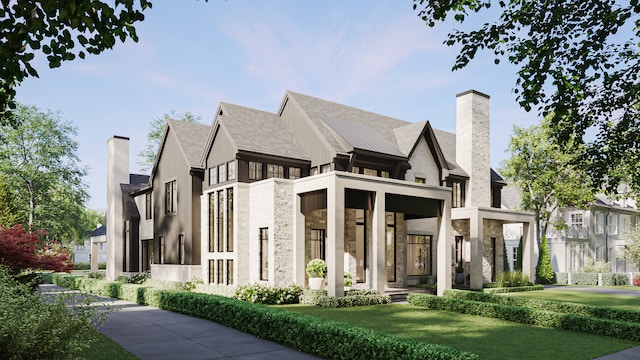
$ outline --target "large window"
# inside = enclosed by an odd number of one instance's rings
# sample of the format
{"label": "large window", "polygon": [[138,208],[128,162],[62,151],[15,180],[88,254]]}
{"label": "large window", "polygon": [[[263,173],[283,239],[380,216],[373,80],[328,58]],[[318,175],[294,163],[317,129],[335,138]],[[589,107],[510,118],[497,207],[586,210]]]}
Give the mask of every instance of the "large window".
{"label": "large window", "polygon": [[178,235],[178,252],[179,264],[185,264],[185,235],[181,233],[181,234]]}
{"label": "large window", "polygon": [[618,215],[616,214],[609,214],[607,218],[607,222],[608,232],[609,235],[617,235],[618,233]]}
{"label": "large window", "polygon": [[407,235],[407,259],[408,263],[407,265],[408,275],[432,275],[431,266],[431,247],[432,237],[429,235],[411,235]]}
{"label": "large window", "polygon": [[390,176],[390,175],[389,171],[381,170],[380,173],[380,177],[387,178],[391,177]]}
{"label": "large window", "polygon": [[396,228],[395,213],[391,212],[387,212],[386,215],[386,265],[387,281],[394,282],[396,281]]}
{"label": "large window", "polygon": [[356,209],[356,247],[355,251],[356,255],[356,283],[362,283],[366,282],[366,270],[368,266],[367,249],[367,231],[366,233],[367,212],[362,209]]}
{"label": "large window", "polygon": [[312,229],[311,232],[310,242],[311,250],[311,259],[319,258],[325,260],[325,229]]}
{"label": "large window", "polygon": [[214,284],[216,283],[215,272],[215,268],[216,260],[209,260],[209,282],[210,284]]}
{"label": "large window", "polygon": [[215,193],[211,192],[208,196],[209,202],[209,219],[208,223],[209,227],[209,252],[215,252],[215,231],[216,227],[215,216],[216,212],[215,211],[215,203],[216,205]]}
{"label": "large window", "polygon": [[220,252],[224,251],[223,245],[224,235],[224,202],[223,191],[221,190],[217,192],[217,208],[218,212],[217,217],[217,251]]}
{"label": "large window", "polygon": [[210,186],[218,183],[218,170],[216,166],[215,166],[208,169],[209,175],[209,184]]}
{"label": "large window", "polygon": [[226,219],[226,228],[227,232],[226,243],[226,252],[232,252],[234,248],[233,243],[234,245],[234,234],[233,230],[234,226],[233,217],[234,219],[233,198],[233,188],[228,188],[226,191],[227,208]]}
{"label": "large window", "polygon": [[221,184],[222,183],[227,181],[226,176],[227,176],[227,172],[226,163],[225,163],[218,165],[218,180]]}
{"label": "large window", "polygon": [[296,179],[301,178],[301,168],[295,167],[289,167],[289,179]]}
{"label": "large window", "polygon": [[178,181],[174,180],[169,182],[165,183],[165,213],[177,213],[177,182]]}
{"label": "large window", "polygon": [[571,224],[569,225],[576,227],[582,227],[583,225],[583,214],[581,213],[572,213],[570,217]]}
{"label": "large window", "polygon": [[626,234],[630,232],[631,230],[631,216],[629,215],[622,215],[620,216],[621,228],[621,234]]}
{"label": "large window", "polygon": [[227,164],[228,180],[231,181],[231,180],[235,180],[236,176],[236,164],[235,160],[228,162]]}
{"label": "large window", "polygon": [[280,165],[271,164],[267,164],[267,178],[284,178],[284,166]]}
{"label": "large window", "polygon": [[269,247],[268,228],[259,228],[259,236],[260,248],[259,257],[260,265],[259,269],[260,273],[260,280],[268,280],[268,265],[269,267],[268,261]]}
{"label": "large window", "polygon": [[254,162],[250,161],[249,164],[249,179],[252,180],[259,180],[263,179],[262,164],[261,162]]}
{"label": "large window", "polygon": [[223,284],[224,278],[224,260],[219,259],[218,261],[217,259],[217,266],[216,270],[217,276],[217,283],[219,284]]}
{"label": "large window", "polygon": [[152,193],[146,193],[145,196],[145,219],[148,220],[152,219],[153,208],[152,205]]}
{"label": "large window", "polygon": [[604,231],[604,214],[600,211],[596,211],[594,214],[595,221],[594,222],[594,233],[597,234],[602,234]]}
{"label": "large window", "polygon": [[455,208],[463,207],[465,206],[464,201],[465,196],[464,193],[464,183],[459,181],[455,181],[453,182],[452,183],[452,207]]}

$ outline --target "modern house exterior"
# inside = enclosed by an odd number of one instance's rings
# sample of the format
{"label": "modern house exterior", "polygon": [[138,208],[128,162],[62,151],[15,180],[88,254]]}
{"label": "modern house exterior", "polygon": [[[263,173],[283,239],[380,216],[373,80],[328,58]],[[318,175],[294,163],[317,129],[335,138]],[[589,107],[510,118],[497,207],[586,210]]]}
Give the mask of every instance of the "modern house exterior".
{"label": "modern house exterior", "polygon": [[344,272],[352,274],[355,287],[375,289],[379,292],[416,283],[424,276],[437,277],[439,295],[451,285],[455,265],[463,267],[472,288],[479,288],[502,271],[503,224],[522,223],[525,248],[524,271],[533,276],[533,214],[500,208],[502,187],[507,184],[489,166],[489,96],[473,90],[457,95],[456,134],[433,129],[428,121],[412,123],[287,90],[277,111],[272,113],[221,102],[211,126],[169,121],[147,188],[131,192],[132,197],[153,193],[153,238],[145,245],[148,250],[152,277],[185,281],[196,275],[208,283],[233,286],[255,283],[277,286],[306,285],[305,265],[313,258],[324,258],[328,265],[327,289],[330,295],[342,296]]}

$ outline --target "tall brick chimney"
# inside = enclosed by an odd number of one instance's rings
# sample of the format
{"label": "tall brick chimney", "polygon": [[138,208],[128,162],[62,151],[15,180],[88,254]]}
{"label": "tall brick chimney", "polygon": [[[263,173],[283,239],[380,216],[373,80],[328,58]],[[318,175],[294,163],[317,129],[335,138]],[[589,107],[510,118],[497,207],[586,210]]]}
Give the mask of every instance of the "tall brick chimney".
{"label": "tall brick chimney", "polygon": [[467,184],[465,205],[472,207],[491,207],[491,181],[490,158],[490,97],[473,89],[456,95],[456,161],[470,177],[469,183]]}
{"label": "tall brick chimney", "polygon": [[107,262],[106,274],[107,280],[115,280],[123,271],[123,255],[124,219],[123,196],[120,184],[125,184],[129,183],[129,138],[120,136],[113,136],[107,143],[107,210],[106,214]]}

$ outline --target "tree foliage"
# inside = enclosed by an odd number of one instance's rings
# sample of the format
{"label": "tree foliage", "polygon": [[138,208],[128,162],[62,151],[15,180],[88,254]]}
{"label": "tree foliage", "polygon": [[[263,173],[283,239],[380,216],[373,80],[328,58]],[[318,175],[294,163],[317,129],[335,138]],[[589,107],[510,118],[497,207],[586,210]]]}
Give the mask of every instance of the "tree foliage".
{"label": "tree foliage", "polygon": [[546,118],[540,125],[534,125],[528,128],[514,127],[514,133],[509,142],[508,151],[511,157],[504,161],[501,167],[500,172],[509,182],[521,190],[521,206],[523,210],[535,212],[536,228],[539,230],[537,240],[540,244],[541,235],[546,233],[547,227],[555,210],[560,207],[574,206],[580,208],[586,207],[594,198],[595,191],[588,176],[577,160],[582,152],[580,144],[572,138],[567,142],[567,146],[576,149],[573,153],[563,152],[558,144],[550,140],[551,132],[549,122]]}
{"label": "tree foliage", "polygon": [[[549,137],[560,144],[577,139],[586,143],[583,161],[596,187],[604,186],[611,192],[622,182],[629,183],[638,195],[640,188],[640,167],[636,166],[640,158],[640,66],[639,42],[640,38],[640,2],[636,0],[619,1],[615,0],[511,0],[507,1],[473,0],[414,0],[414,7],[422,19],[432,27],[452,16],[456,22],[469,24],[467,20],[475,16],[483,20],[483,25],[470,30],[456,30],[449,34],[446,44],[462,46],[452,69],[464,68],[480,50],[492,51],[496,65],[503,59],[519,67],[514,91],[521,106],[528,111],[536,107],[543,118],[555,112],[549,127]],[[584,136],[591,129],[597,133],[595,139]]]}
{"label": "tree foliage", "polygon": [[16,274],[23,270],[28,269],[51,270],[58,272],[67,272],[73,269],[73,263],[69,253],[60,243],[47,239],[46,234],[43,230],[37,230],[30,233],[19,224],[10,228],[0,227],[0,263],[10,268],[12,273]]}
{"label": "tree foliage", "polygon": [[555,283],[556,279],[555,273],[552,266],[550,252],[547,240],[545,235],[543,235],[542,240],[540,244],[539,253],[538,259],[536,267],[536,283],[541,284],[550,284]]}
{"label": "tree foliage", "polygon": [[43,112],[33,106],[19,105],[12,115],[18,118],[16,126],[0,126],[4,139],[0,146],[0,175],[5,181],[12,200],[12,207],[18,221],[28,228],[44,228],[53,238],[70,241],[74,239],[84,226],[82,222],[85,202],[88,196],[83,181],[86,171],[79,163],[77,142],[72,138],[76,133],[76,129],[68,122],[61,119],[57,113]]}
{"label": "tree foliage", "polygon": [[[151,1],[143,0],[120,0],[114,2],[76,0],[57,1],[53,0],[22,0],[10,1],[2,0],[0,11],[0,57],[3,63],[0,69],[0,113],[14,107],[15,86],[30,76],[37,77],[38,73],[32,64],[37,55],[45,55],[50,68],[59,67],[63,61],[73,60],[77,57],[83,58],[88,54],[98,54],[113,47],[118,39],[124,42],[128,37],[134,41],[138,40],[134,24],[145,19],[142,12],[152,7]],[[16,118],[6,117],[4,121]]]}
{"label": "tree foliage", "polygon": [[515,262],[513,271],[521,271],[522,269],[522,264],[523,250],[522,245],[523,240],[522,235],[519,240],[518,246],[516,252],[516,260]]}
{"label": "tree foliage", "polygon": [[508,255],[506,247],[506,243],[507,242],[503,241],[503,271],[508,272],[506,271],[510,271],[510,268],[508,259]]}
{"label": "tree foliage", "polygon": [[166,128],[167,120],[176,119],[192,123],[198,122],[202,119],[200,117],[189,112],[185,112],[181,114],[176,113],[175,111],[172,111],[168,114],[166,113],[161,117],[153,119],[149,124],[149,131],[147,137],[147,144],[144,149],[138,154],[139,158],[138,164],[142,171],[148,171],[152,168]]}
{"label": "tree foliage", "polygon": [[624,241],[625,239],[625,244],[624,255],[626,259],[634,263],[638,267],[640,267],[640,233],[637,229],[623,235]]}

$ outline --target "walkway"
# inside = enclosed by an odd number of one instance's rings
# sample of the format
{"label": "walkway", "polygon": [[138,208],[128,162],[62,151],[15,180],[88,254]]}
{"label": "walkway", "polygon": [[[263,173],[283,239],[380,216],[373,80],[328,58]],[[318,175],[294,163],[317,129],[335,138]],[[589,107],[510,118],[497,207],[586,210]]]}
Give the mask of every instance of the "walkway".
{"label": "walkway", "polygon": [[[108,318],[99,331],[112,339],[141,359],[236,359],[240,360],[265,359],[318,359],[318,358],[267,340],[226,327],[214,322],[120,300],[96,297],[102,304],[115,311],[109,313]],[[55,285],[45,284],[40,286],[41,291],[54,293],[68,290]]]}

